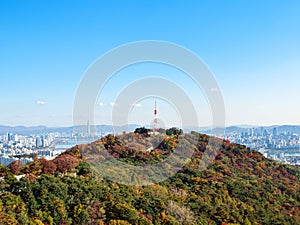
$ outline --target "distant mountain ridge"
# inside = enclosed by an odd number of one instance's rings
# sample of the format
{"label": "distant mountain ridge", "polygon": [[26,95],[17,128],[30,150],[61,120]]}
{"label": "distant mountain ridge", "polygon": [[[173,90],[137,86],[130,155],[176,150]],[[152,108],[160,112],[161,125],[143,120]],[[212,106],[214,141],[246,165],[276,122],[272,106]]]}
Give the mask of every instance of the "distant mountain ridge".
{"label": "distant mountain ridge", "polygon": [[[229,126],[224,129],[222,128],[216,128],[212,129],[209,127],[199,127],[195,126],[185,127],[183,129],[185,132],[196,131],[208,134],[216,134],[225,132],[226,133],[231,133],[233,132],[237,133],[248,132],[252,128],[259,129],[263,128],[271,132],[273,128],[277,128],[279,134],[280,133],[287,132],[299,134],[300,136],[300,125],[280,125],[264,126],[238,125],[236,126]],[[23,135],[38,134],[53,132],[60,132],[71,133],[74,131],[83,131],[86,129],[86,125],[78,126],[54,127],[49,127],[41,125],[39,126],[10,126],[0,125],[0,135],[8,133],[15,133]],[[128,132],[133,131],[138,127],[143,127],[141,126],[150,127],[146,125],[130,124],[121,126],[117,126],[101,124],[101,125],[90,126],[98,132],[108,133],[108,132],[112,133],[116,132],[119,133],[124,131]]]}
{"label": "distant mountain ridge", "polygon": [[[15,133],[23,135],[38,134],[53,132],[60,132],[71,133],[74,131],[86,131],[86,125],[78,126],[55,127],[39,126],[6,126],[0,125],[0,135],[2,135],[8,133]],[[91,130],[94,131],[106,133],[109,132],[113,133],[114,132],[121,132],[125,131],[128,132],[133,130],[136,128],[141,126],[142,125],[133,124],[130,124],[122,126],[104,125],[98,125],[92,126],[91,124]]]}
{"label": "distant mountain ridge", "polygon": [[[300,135],[300,126],[298,125],[274,125],[270,126],[258,126],[248,127],[242,126],[244,127],[238,126],[229,126],[225,128],[225,133],[243,133],[248,132],[250,131],[248,130],[253,128],[258,130],[259,133],[261,128],[262,128],[265,130],[269,130],[267,131],[272,132],[274,128],[277,128],[277,132],[280,133],[288,132],[293,133]],[[223,129],[219,128],[214,128],[216,129],[199,130],[202,131],[203,133],[210,134],[217,134],[223,131]]]}

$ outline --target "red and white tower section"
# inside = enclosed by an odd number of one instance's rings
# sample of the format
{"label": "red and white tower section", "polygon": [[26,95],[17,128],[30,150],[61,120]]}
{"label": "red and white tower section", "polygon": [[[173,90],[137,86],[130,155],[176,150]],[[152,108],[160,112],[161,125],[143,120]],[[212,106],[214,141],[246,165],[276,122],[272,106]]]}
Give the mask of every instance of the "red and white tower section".
{"label": "red and white tower section", "polygon": [[156,100],[155,102],[154,113],[153,128],[153,133],[160,131],[159,130],[159,124],[157,116],[157,115]]}

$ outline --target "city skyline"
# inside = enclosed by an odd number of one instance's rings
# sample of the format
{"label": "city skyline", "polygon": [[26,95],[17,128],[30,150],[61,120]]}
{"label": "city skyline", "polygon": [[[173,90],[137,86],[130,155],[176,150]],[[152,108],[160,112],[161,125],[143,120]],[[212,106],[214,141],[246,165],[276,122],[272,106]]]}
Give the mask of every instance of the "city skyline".
{"label": "city skyline", "polygon": [[[142,40],[161,40],[175,43],[193,51],[205,62],[214,74],[223,96],[225,104],[227,126],[246,124],[259,126],[276,125],[300,125],[300,107],[298,103],[300,76],[300,31],[298,27],[300,20],[299,10],[300,5],[298,1],[251,1],[238,2],[206,1],[186,3],[181,1],[147,2],[103,2],[35,1],[26,2],[16,1],[0,1],[1,48],[0,55],[0,92],[1,112],[0,125],[20,126],[45,125],[50,127],[63,126],[72,126],[72,114],[74,99],[80,81],[91,64],[99,57],[117,46]],[[143,77],[156,76],[171,80],[187,92],[197,110],[200,126],[210,126],[211,118],[208,102],[200,89],[181,72],[163,65],[147,64],[126,68],[115,75],[103,89],[95,106],[95,124],[111,124],[111,111],[118,106],[115,100],[121,90],[130,83]],[[149,98],[134,103],[128,123],[149,124],[153,118],[153,102],[155,98]],[[158,101],[159,115],[168,126],[180,126],[180,118],[173,106],[166,101]]]}

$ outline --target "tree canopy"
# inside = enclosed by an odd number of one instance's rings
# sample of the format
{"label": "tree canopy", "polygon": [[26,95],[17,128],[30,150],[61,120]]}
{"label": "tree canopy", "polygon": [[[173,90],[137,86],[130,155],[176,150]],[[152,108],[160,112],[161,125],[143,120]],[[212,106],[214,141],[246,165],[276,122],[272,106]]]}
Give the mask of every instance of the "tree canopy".
{"label": "tree canopy", "polygon": [[[275,224],[300,224],[300,171],[299,167],[281,164],[265,158],[259,153],[243,146],[219,139],[214,139],[222,145],[212,145],[208,142],[212,137],[194,132],[190,134],[182,134],[179,129],[171,129],[167,136],[155,135],[146,139],[140,132],[125,134],[118,136],[109,135],[87,145],[80,145],[68,150],[53,160],[37,159],[25,165],[15,162],[7,168],[0,165],[0,224],[45,224],[49,225],[96,224],[110,225],[115,224],[135,224],[139,225],[164,224],[192,224],[227,225],[240,224],[244,225]],[[194,147],[194,155],[180,171],[173,176],[160,183],[148,186],[128,186],[116,183],[106,179],[100,174],[93,170],[82,154],[88,152],[93,156],[103,157],[107,154],[121,161],[134,165],[146,165],[160,162],[175,152]],[[203,162],[204,152],[215,152],[216,156],[211,164],[204,170],[199,169]],[[162,136],[163,140],[150,152],[145,150]],[[181,148],[177,148],[180,142],[178,134],[186,137]],[[195,147],[190,140],[196,137],[198,141]],[[14,175],[24,175],[23,179],[17,180]],[[120,177],[126,171],[118,171]]]}

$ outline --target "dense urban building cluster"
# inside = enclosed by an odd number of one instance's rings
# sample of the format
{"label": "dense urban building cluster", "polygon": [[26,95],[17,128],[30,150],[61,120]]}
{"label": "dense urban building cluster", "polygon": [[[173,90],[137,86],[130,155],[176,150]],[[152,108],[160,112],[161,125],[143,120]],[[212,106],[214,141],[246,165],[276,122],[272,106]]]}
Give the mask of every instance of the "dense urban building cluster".
{"label": "dense urban building cluster", "polygon": [[59,138],[65,137],[67,135],[57,132],[52,133],[37,135],[29,135],[29,136],[17,134],[9,133],[0,136],[0,164],[7,166],[12,162],[18,159],[20,159],[24,164],[33,160],[33,157],[37,156],[38,157],[52,158],[56,156],[58,152],[55,149],[55,141]]}
{"label": "dense urban building cluster", "polygon": [[263,127],[259,128],[249,128],[247,132],[233,132],[227,133],[224,137],[232,142],[244,145],[260,152],[266,157],[282,162],[295,165],[300,165],[300,135],[287,131],[281,132],[275,127],[270,130]]}

